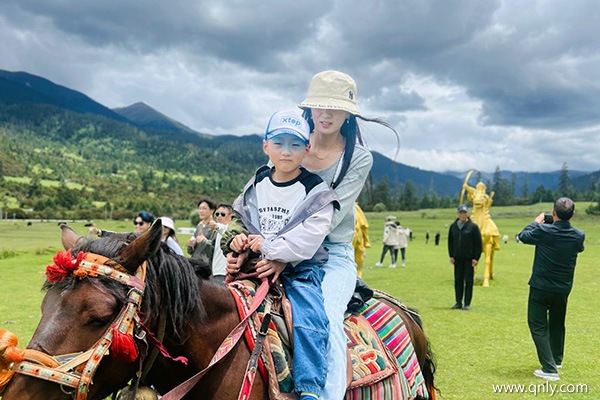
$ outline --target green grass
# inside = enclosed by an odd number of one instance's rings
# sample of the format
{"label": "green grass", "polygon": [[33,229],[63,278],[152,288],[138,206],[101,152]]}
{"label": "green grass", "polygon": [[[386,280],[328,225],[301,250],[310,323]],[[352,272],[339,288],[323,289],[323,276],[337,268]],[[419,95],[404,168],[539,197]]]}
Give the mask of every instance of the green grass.
{"label": "green grass", "polygon": [[[545,382],[531,375],[539,366],[526,321],[528,286],[534,247],[514,243],[514,236],[540,212],[551,210],[550,204],[522,207],[492,207],[494,219],[502,235],[507,234],[511,239],[496,254],[494,279],[489,287],[475,286],[471,312],[449,309],[454,302],[453,271],[447,256],[447,226],[455,217],[455,210],[422,210],[413,212],[369,213],[371,248],[367,252],[365,267],[374,265],[380,255],[384,216],[395,214],[404,226],[410,227],[414,233],[414,239],[407,248],[407,268],[366,268],[362,276],[368,284],[391,294],[420,311],[426,332],[437,361],[436,380],[443,400],[464,399],[480,400],[495,399],[533,399],[535,394],[494,394],[492,384],[518,384],[530,389]],[[0,329],[7,329],[17,334],[23,347],[32,335],[39,318],[44,267],[60,247],[59,230],[55,223],[35,223],[29,227],[22,223],[1,221],[0,226]],[[587,205],[577,203],[580,214],[573,219],[573,225],[586,231],[586,250],[580,254],[576,270],[574,287],[569,299],[564,366],[559,384],[587,384],[589,393],[554,394],[553,399],[600,399],[600,379],[596,362],[600,351],[600,334],[597,268],[595,263],[600,257],[600,219],[586,216],[583,211]],[[131,229],[131,222],[107,222],[102,228],[122,231]],[[433,234],[439,230],[443,236],[439,247],[433,244]],[[87,229],[81,224],[69,224],[82,235]],[[424,237],[427,229],[432,237],[425,245]],[[537,397],[550,398],[549,393],[538,393]]]}

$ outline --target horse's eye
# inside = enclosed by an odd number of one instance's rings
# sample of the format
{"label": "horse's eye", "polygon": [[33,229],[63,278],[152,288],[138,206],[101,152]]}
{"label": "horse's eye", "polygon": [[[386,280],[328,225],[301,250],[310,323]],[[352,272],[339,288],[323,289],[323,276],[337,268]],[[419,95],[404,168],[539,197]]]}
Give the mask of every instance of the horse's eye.
{"label": "horse's eye", "polygon": [[88,326],[95,327],[103,327],[109,324],[112,320],[112,316],[109,316],[105,317],[98,317],[90,318],[87,323]]}

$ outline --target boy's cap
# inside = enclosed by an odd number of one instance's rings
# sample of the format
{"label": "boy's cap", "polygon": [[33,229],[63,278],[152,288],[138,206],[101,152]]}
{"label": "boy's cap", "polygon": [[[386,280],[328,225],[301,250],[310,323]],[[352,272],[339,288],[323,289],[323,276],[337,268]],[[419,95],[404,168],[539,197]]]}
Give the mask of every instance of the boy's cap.
{"label": "boy's cap", "polygon": [[289,110],[287,111],[282,111],[274,113],[271,117],[267,126],[264,137],[265,140],[269,140],[281,134],[289,134],[295,136],[303,141],[303,143],[308,144],[310,135],[310,128],[307,122],[304,118],[294,111]]}
{"label": "boy's cap", "polygon": [[348,75],[338,71],[331,70],[321,72],[315,75],[310,84],[305,100],[298,106],[303,109],[311,108],[339,110],[343,110],[355,115],[359,115],[356,105],[356,82]]}
{"label": "boy's cap", "polygon": [[468,209],[466,205],[462,204],[458,206],[457,211],[460,212],[468,212]]}

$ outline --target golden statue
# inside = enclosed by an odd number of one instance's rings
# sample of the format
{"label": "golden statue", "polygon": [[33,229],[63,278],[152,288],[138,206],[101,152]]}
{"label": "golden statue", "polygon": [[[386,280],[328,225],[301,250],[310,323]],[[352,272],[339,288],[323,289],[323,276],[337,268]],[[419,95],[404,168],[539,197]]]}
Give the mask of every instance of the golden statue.
{"label": "golden statue", "polygon": [[494,278],[493,264],[494,260],[494,252],[500,249],[499,242],[499,230],[490,215],[489,211],[492,205],[494,193],[486,194],[486,186],[482,181],[476,184],[475,188],[468,186],[468,181],[473,171],[472,169],[468,174],[463,184],[460,199],[460,204],[463,204],[465,190],[468,194],[468,198],[472,203],[472,209],[471,220],[479,226],[482,236],[482,243],[485,260],[485,266],[482,286],[489,286],[489,280]]}
{"label": "golden statue", "polygon": [[352,244],[354,248],[355,256],[355,261],[357,265],[358,278],[362,278],[362,270],[364,259],[366,255],[366,248],[371,247],[368,235],[368,222],[364,213],[357,203],[355,203],[355,230]]}

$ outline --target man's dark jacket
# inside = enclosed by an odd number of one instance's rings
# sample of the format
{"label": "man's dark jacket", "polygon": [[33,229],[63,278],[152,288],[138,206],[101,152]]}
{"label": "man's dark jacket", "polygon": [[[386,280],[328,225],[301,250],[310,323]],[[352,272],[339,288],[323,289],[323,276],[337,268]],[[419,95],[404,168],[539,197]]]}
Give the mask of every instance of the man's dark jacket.
{"label": "man's dark jacket", "polygon": [[573,284],[574,271],[578,253],[584,250],[585,235],[583,231],[573,228],[569,221],[558,220],[551,224],[541,224],[533,222],[527,226],[517,235],[522,243],[536,245],[532,276],[529,282],[531,287],[552,292],[569,294]]}
{"label": "man's dark jacket", "polygon": [[458,217],[451,225],[449,229],[448,244],[448,248],[449,256],[455,259],[472,260],[479,260],[482,252],[482,237],[478,226],[469,219],[467,219],[462,229],[458,227]]}

